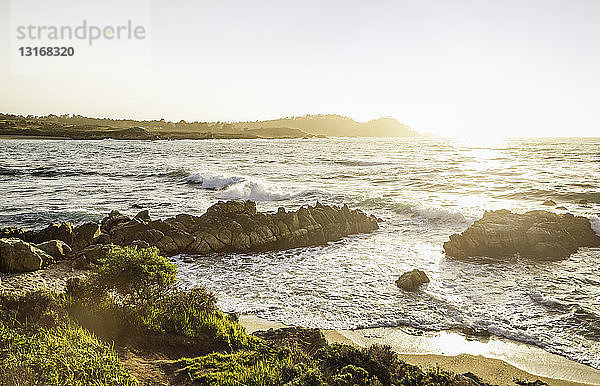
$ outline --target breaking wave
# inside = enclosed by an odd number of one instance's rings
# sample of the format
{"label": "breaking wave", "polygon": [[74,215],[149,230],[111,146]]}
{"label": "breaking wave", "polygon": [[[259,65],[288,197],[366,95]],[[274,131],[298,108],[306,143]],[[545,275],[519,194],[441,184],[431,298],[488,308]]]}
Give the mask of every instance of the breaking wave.
{"label": "breaking wave", "polygon": [[442,208],[430,207],[422,207],[417,205],[399,202],[391,199],[387,199],[382,197],[365,199],[357,204],[360,208],[371,210],[376,209],[382,209],[393,212],[395,214],[405,215],[415,218],[420,218],[430,222],[454,223],[459,224],[466,224],[471,222],[471,220],[467,219],[462,213]]}
{"label": "breaking wave", "polygon": [[197,173],[187,177],[187,182],[199,185],[199,188],[216,191],[215,197],[223,200],[236,199],[250,200],[259,202],[278,201],[288,200],[317,193],[315,190],[308,190],[296,191],[285,189],[279,186],[262,181],[258,179],[237,175],[228,175],[212,173]]}

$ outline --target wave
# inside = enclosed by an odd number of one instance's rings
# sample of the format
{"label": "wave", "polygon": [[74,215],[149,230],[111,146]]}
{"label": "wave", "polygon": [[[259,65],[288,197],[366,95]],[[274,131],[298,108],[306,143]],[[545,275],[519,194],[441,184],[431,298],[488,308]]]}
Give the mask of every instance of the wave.
{"label": "wave", "polygon": [[21,174],[20,171],[13,169],[6,168],[2,167],[0,167],[0,175],[5,176],[15,176]]}
{"label": "wave", "polygon": [[148,172],[140,171],[133,172],[125,171],[116,171],[78,170],[57,170],[43,167],[27,171],[22,171],[0,168],[0,175],[30,175],[34,177],[45,178],[70,177],[89,176],[110,177],[133,178],[150,178],[154,177],[163,178],[168,178],[170,177],[177,178],[185,177],[189,174],[184,170],[180,169],[167,171],[146,171]]}
{"label": "wave", "polygon": [[253,178],[237,175],[227,175],[208,172],[210,173],[199,173],[193,174],[187,177],[187,183],[198,184],[200,188],[210,190],[216,191],[216,198],[225,200],[236,199],[250,200],[260,202],[290,200],[299,197],[319,193],[315,190],[309,190],[295,191],[284,189],[278,186]]}
{"label": "wave", "polygon": [[375,166],[384,165],[388,165],[391,163],[387,162],[374,160],[339,160],[333,162],[340,165],[349,166]]}
{"label": "wave", "polygon": [[405,215],[413,217],[421,218],[430,222],[446,222],[451,223],[466,224],[472,222],[461,213],[457,211],[452,211],[447,209],[434,207],[423,207],[411,204],[399,202],[392,199],[388,199],[381,197],[371,198],[359,202],[356,206],[366,209],[382,209],[390,211],[396,214]]}
{"label": "wave", "polygon": [[231,176],[228,176],[220,174],[206,173],[202,174],[198,172],[197,174],[193,174],[187,177],[187,181],[190,183],[199,184],[200,188],[211,190],[220,190],[228,187],[235,184],[245,181],[244,177],[235,175]]}

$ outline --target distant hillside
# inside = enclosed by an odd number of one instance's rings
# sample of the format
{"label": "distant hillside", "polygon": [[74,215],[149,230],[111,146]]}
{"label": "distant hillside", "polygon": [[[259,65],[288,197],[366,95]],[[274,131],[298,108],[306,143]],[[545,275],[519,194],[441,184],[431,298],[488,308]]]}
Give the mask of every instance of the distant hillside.
{"label": "distant hillside", "polygon": [[307,115],[303,116],[264,121],[246,122],[237,122],[232,125],[237,128],[271,128],[282,127],[295,128],[314,135],[337,136],[396,137],[413,136],[418,136],[419,134],[408,126],[390,117],[386,117],[373,120],[366,122],[358,122],[348,117],[337,115],[330,114],[326,115]]}
{"label": "distant hillside", "polygon": [[76,115],[25,116],[0,113],[0,136],[56,137],[76,139],[102,139],[106,138],[123,139],[200,139],[219,138],[223,139],[236,138],[301,138],[315,136],[419,136],[419,134],[393,118],[381,118],[367,122],[357,122],[350,118],[338,115],[310,115],[266,121],[244,122],[192,122],[180,121],[175,123],[162,120],[141,121],[125,119],[93,118]]}

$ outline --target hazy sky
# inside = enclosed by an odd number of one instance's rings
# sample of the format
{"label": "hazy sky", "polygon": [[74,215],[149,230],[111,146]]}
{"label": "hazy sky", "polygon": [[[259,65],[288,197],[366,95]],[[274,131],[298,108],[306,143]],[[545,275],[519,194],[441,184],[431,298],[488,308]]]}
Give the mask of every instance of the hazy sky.
{"label": "hazy sky", "polygon": [[[139,73],[117,74],[19,74],[9,59],[17,48],[8,44],[15,32],[11,26],[10,0],[0,0],[0,47],[4,53],[0,57],[0,111],[28,114],[77,113],[83,115],[176,120],[255,120],[310,113],[337,113],[363,120],[390,115],[418,130],[443,134],[484,135],[500,131],[510,136],[600,136],[600,0],[454,1],[450,0],[380,1],[152,1],[144,12],[150,11],[147,40],[150,45],[149,66]],[[33,7],[32,15],[44,13]],[[125,60],[116,53],[113,61]],[[134,8],[128,17],[136,19]],[[40,0],[39,5],[53,2]]]}

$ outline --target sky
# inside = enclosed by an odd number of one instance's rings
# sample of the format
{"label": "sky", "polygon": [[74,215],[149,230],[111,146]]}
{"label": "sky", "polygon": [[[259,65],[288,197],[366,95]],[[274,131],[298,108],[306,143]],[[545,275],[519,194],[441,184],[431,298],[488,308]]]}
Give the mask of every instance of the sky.
{"label": "sky", "polygon": [[[362,121],[389,115],[419,131],[456,136],[600,136],[600,0],[539,0],[468,1],[464,0],[282,1],[181,1],[137,1],[111,6],[106,2],[27,0],[0,0],[0,91],[0,111],[23,114],[71,113],[103,117],[204,121],[258,120],[317,113],[338,113]],[[83,18],[103,25],[131,20],[144,26],[148,35],[143,41],[99,42],[88,48],[78,41],[74,58],[38,59],[17,57],[19,44],[34,45],[36,41],[15,41],[17,23],[80,23]]]}

